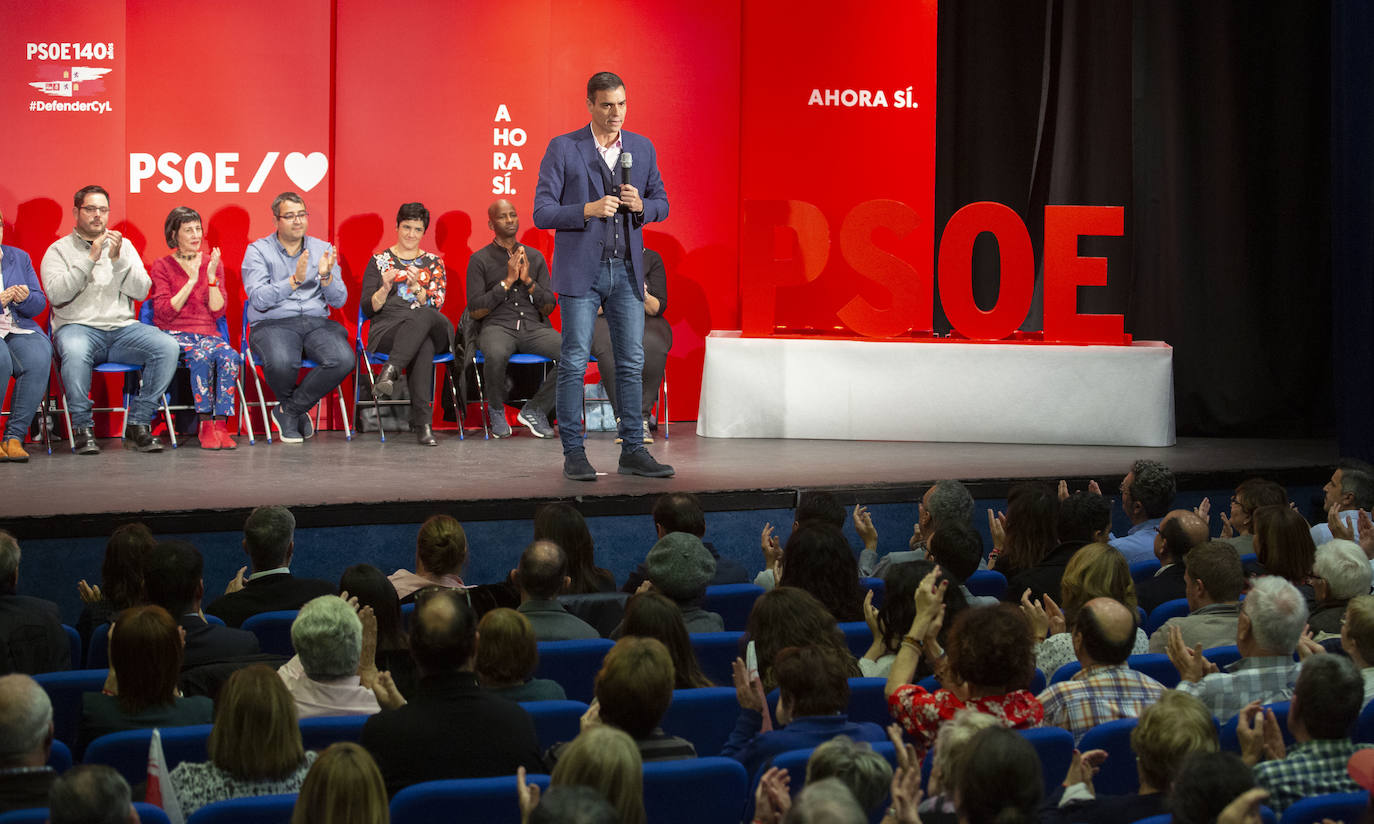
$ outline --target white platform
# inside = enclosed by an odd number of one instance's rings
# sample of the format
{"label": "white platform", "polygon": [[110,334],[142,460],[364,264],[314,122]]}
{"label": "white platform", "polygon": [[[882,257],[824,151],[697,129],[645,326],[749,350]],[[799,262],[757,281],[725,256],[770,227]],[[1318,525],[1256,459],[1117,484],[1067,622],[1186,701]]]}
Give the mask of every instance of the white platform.
{"label": "white platform", "polygon": [[1171,347],[1163,342],[1139,341],[1129,346],[1077,346],[1034,344],[747,338],[736,331],[714,331],[707,337],[697,432],[705,437],[921,441],[1166,447],[1176,444]]}

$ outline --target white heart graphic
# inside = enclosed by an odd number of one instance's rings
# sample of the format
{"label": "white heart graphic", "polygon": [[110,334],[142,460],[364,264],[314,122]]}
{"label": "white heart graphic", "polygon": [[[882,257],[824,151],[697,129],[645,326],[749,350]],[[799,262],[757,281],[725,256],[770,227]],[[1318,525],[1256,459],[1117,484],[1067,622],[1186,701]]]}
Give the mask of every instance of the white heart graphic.
{"label": "white heart graphic", "polygon": [[329,163],[325,154],[321,152],[313,152],[309,155],[305,155],[299,152],[290,152],[286,157],[284,163],[284,170],[292,182],[303,192],[308,192],[312,189],[323,179],[327,172]]}

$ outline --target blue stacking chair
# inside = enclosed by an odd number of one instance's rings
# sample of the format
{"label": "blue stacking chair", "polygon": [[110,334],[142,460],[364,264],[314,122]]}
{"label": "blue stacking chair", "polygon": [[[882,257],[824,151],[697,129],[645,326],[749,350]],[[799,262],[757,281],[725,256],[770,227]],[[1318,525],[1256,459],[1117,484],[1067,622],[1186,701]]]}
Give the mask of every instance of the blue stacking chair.
{"label": "blue stacking chair", "polygon": [[74,762],[70,748],[60,740],[54,739],[51,744],[47,765],[59,774],[63,773],[72,766]]}
{"label": "blue stacking chair", "polygon": [[699,757],[719,755],[736,724],[740,711],[736,694],[732,686],[675,690],[670,704],[660,723],[661,727],[666,733],[684,738],[692,743]]}
{"label": "blue stacking chair", "polygon": [[1074,748],[1073,735],[1066,730],[1056,727],[1039,727],[1017,731],[1030,742],[1038,754],[1041,765],[1045,794],[1049,795],[1061,784],[1071,761]]}
{"label": "blue stacking chair", "polygon": [[1007,579],[1002,573],[995,570],[976,570],[965,583],[970,593],[976,596],[1001,598],[1007,589]]}
{"label": "blue stacking chair", "polygon": [[[277,405],[277,401],[266,401],[262,379],[259,373],[261,367],[256,363],[250,343],[248,316],[249,301],[245,300],[243,307],[240,352],[244,369],[252,374],[258,397],[258,404],[267,442],[272,443],[272,425],[268,415],[268,406]],[[332,391],[336,394],[347,440],[351,440],[352,433],[342,389],[336,386]],[[301,369],[310,369],[317,368],[318,364],[309,358],[302,357]],[[316,429],[318,429],[319,415],[317,403],[316,412]],[[245,397],[245,415],[247,408],[247,402]],[[254,442],[250,436],[250,445]]]}
{"label": "blue stacking chair", "polygon": [[857,621],[853,622],[838,622],[838,627],[844,636],[847,647],[856,658],[863,656],[872,644],[873,638],[872,632],[865,621]]}
{"label": "blue stacking chair", "polygon": [[[391,820],[397,824],[451,824],[456,820],[494,824],[519,824],[521,818],[517,796],[517,777],[511,775],[488,778],[456,779],[424,782],[402,789],[392,799],[390,805]],[[548,775],[530,773],[526,778],[527,783],[538,785],[543,790],[548,789],[550,780]]]}
{"label": "blue stacking chair", "polygon": [[887,678],[852,677],[848,679],[850,693],[847,714],[851,721],[860,722],[873,722],[884,728],[892,721],[884,691]]}
{"label": "blue stacking chair", "polygon": [[1153,678],[1167,688],[1171,689],[1177,686],[1180,679],[1178,672],[1166,654],[1160,653],[1144,653],[1129,656],[1127,663],[1130,668]]}
{"label": "blue stacking chair", "polygon": [[299,725],[304,749],[320,751],[337,742],[346,741],[356,742],[360,739],[362,727],[370,716],[366,715],[349,715],[347,716],[325,716],[300,719]]}
{"label": "blue stacking chair", "polygon": [[[1137,820],[1134,824],[1172,824],[1173,818],[1172,813],[1165,813]],[[1261,806],[1259,810],[1262,824],[1276,824],[1277,818],[1272,809],[1266,806]]]}
{"label": "blue stacking chair", "polygon": [[[31,808],[11,812],[0,815],[0,824],[46,824],[49,816],[49,808]],[[135,802],[133,805],[142,824],[171,824],[170,820],[164,811],[155,805],[143,802]]]}
{"label": "blue stacking chair", "polygon": [[594,697],[594,679],[606,654],[614,644],[605,638],[584,640],[542,642],[538,644],[538,665],[534,677],[553,679],[561,685],[569,699],[589,703]]}
{"label": "blue stacking chair", "polygon": [[76,629],[69,625],[63,624],[62,628],[68,639],[71,669],[82,669],[84,660],[80,635]]}
{"label": "blue stacking chair", "polygon": [[643,769],[643,792],[647,820],[659,824],[737,824],[749,795],[749,779],[743,766],[735,759],[719,757],[705,757],[696,759],[645,763]]}
{"label": "blue stacking chair", "polygon": [[1325,819],[1347,822],[1356,822],[1361,820],[1370,797],[1366,790],[1357,792],[1330,794],[1305,798],[1293,804],[1285,810],[1283,818],[1284,824],[1319,824]]}
{"label": "blue stacking chair", "polygon": [[1155,559],[1149,559],[1131,563],[1129,568],[1132,579],[1137,584],[1154,576],[1161,569],[1161,564],[1159,560]]}
{"label": "blue stacking chair", "polygon": [[[1221,725],[1219,732],[1219,745],[1222,750],[1240,753],[1240,746],[1236,729],[1239,722],[1239,715]],[[1290,707],[1290,701],[1282,701],[1268,704],[1264,706],[1273,711],[1277,719],[1286,747],[1292,747],[1295,741],[1288,727],[1287,719]]]}
{"label": "blue stacking chair", "polygon": [[718,685],[725,686],[733,684],[732,661],[741,656],[740,643],[745,633],[737,631],[726,632],[690,633],[689,638],[693,651],[704,674]]}
{"label": "blue stacking chair", "polygon": [[1056,684],[1070,679],[1081,671],[1081,663],[1075,660],[1062,665],[1053,673],[1049,681],[1050,684]]}
{"label": "blue stacking chair", "polygon": [[1097,749],[1107,751],[1108,757],[1092,781],[1097,793],[1118,795],[1138,792],[1139,785],[1135,754],[1131,746],[1131,734],[1138,722],[1138,718],[1125,718],[1104,723],[1089,730],[1076,747],[1081,752]]}
{"label": "blue stacking chair", "polygon": [[1369,743],[1374,744],[1374,700],[1364,706],[1358,718],[1354,740],[1358,743]]}
{"label": "blue stacking chair", "polygon": [[1148,636],[1159,629],[1171,618],[1187,616],[1189,612],[1187,598],[1169,600],[1161,604],[1149,613],[1143,627]]}
{"label": "blue stacking chair", "polygon": [[1203,656],[1224,671],[1227,666],[1234,663],[1240,659],[1240,654],[1237,645],[1226,645],[1203,650]]}
{"label": "blue stacking chair", "polygon": [[885,596],[885,582],[882,578],[872,577],[860,577],[860,586],[865,590],[873,593],[873,597],[872,604],[874,608],[881,608],[883,604]]}
{"label": "blue stacking chair", "polygon": [[565,700],[548,700],[544,701],[520,702],[522,706],[530,716],[534,724],[537,737],[542,748],[547,749],[558,743],[570,741],[580,733],[580,718],[588,709],[589,705],[585,702]]}
{"label": "blue stacking chair", "polygon": [[757,598],[764,594],[763,588],[750,584],[708,585],[703,606],[705,610],[720,614],[723,620],[725,631],[742,631],[746,629],[749,615]]}
{"label": "blue stacking chair", "polygon": [[54,738],[74,747],[78,739],[80,723],[82,716],[82,694],[89,692],[100,692],[108,675],[108,669],[84,669],[38,674],[33,677],[47,692],[53,707]]}
{"label": "blue stacking chair", "polygon": [[243,622],[242,629],[254,633],[258,638],[261,652],[290,658],[295,655],[294,647],[291,641],[291,627],[300,610],[284,610],[261,613],[251,616]]}
{"label": "blue stacking chair", "polygon": [[[235,387],[238,394],[240,415],[240,432],[246,429],[250,445],[255,445],[255,436],[252,426],[248,403],[244,392],[241,375],[235,378]],[[152,300],[142,302],[139,312],[139,321],[147,325],[154,325],[154,309]],[[232,342],[229,335],[227,318],[222,316],[215,321],[220,338],[232,347]],[[194,405],[170,405],[170,393],[164,393],[164,405],[169,411],[194,410]],[[186,368],[184,353],[178,356],[178,368]],[[176,446],[175,433],[171,432],[171,439],[174,447]]]}
{"label": "blue stacking chair", "polygon": [[108,634],[110,627],[110,623],[104,623],[94,627],[84,660],[87,667],[92,669],[101,668],[108,668]]}
{"label": "blue stacking chair", "polygon": [[[387,354],[366,352],[364,326],[370,322],[364,315],[362,302],[360,299],[354,341],[356,358],[355,377],[355,396],[354,411],[356,415],[358,401],[356,390],[362,385],[358,379],[359,373],[365,369],[374,408],[377,414],[378,428],[381,442],[386,443],[386,436],[380,412],[381,404],[405,404],[409,402],[394,400],[379,400],[371,390],[376,386],[371,367],[385,365],[390,361]],[[455,410],[461,410],[453,373],[454,355],[450,350],[433,356],[432,361],[436,367],[442,364],[450,365],[446,372],[448,385]],[[462,422],[460,417],[458,428],[460,440],[464,439]]]}
{"label": "blue stacking chair", "polygon": [[253,824],[290,824],[297,797],[295,793],[235,798],[204,805],[187,818],[187,824],[242,824],[247,821]]}
{"label": "blue stacking chair", "polygon": [[[91,741],[83,756],[83,763],[99,763],[113,767],[132,785],[146,780],[152,729],[139,729],[113,733],[101,736]],[[205,724],[180,727],[171,727],[160,730],[163,749],[169,771],[184,761],[203,762],[208,760],[207,743],[212,725]]]}

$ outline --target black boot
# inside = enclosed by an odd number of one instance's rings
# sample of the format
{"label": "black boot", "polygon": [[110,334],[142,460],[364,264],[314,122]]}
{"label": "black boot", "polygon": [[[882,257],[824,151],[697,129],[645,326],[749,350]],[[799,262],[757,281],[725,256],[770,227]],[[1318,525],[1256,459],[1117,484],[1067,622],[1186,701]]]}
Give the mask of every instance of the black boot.
{"label": "black boot", "polygon": [[147,453],[162,452],[163,446],[159,439],[152,435],[150,426],[145,425],[132,424],[126,427],[124,435],[124,448]]}
{"label": "black boot", "polygon": [[75,453],[81,455],[92,455],[99,454],[101,450],[96,440],[93,428],[89,427],[75,430],[73,448]]}
{"label": "black boot", "polygon": [[374,396],[380,399],[385,399],[389,398],[393,391],[395,381],[399,379],[400,375],[400,370],[391,363],[387,363],[382,371],[378,376],[373,387]]}
{"label": "black boot", "polygon": [[435,438],[430,424],[423,424],[416,427],[416,437],[418,444],[426,446],[439,446]]}

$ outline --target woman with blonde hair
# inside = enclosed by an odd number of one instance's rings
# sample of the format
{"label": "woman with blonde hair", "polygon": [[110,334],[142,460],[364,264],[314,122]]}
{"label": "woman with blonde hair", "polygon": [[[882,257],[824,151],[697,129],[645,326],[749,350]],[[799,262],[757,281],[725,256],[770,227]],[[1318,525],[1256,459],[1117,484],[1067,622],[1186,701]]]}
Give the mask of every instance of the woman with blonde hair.
{"label": "woman with blonde hair", "polygon": [[309,771],[301,787],[290,824],[390,824],[387,790],[378,767],[367,750],[354,742],[339,742],[331,745],[321,754]]}
{"label": "woman with blonde hair", "polygon": [[418,591],[427,587],[436,586],[454,589],[465,589],[461,576],[468,559],[468,547],[465,533],[460,523],[450,515],[433,515],[423,523],[418,534],[415,560],[416,572],[400,569],[388,576],[402,604],[413,602]]}
{"label": "woman with blonde hair", "polygon": [[478,633],[481,640],[477,650],[475,668],[479,684],[486,690],[516,702],[566,699],[565,689],[555,681],[531,677],[538,665],[537,641],[529,618],[515,610],[507,608],[498,608],[485,613],[478,625]]}
{"label": "woman with blonde hair", "polygon": [[210,761],[202,763],[182,762],[171,773],[170,778],[182,811],[187,817],[206,804],[233,798],[298,792],[317,754],[304,751],[294,701],[281,679],[269,666],[258,664],[241,669],[232,674],[221,690],[216,707],[215,722],[207,743]]}
{"label": "woman with blonde hair", "polygon": [[[1084,605],[1095,598],[1111,598],[1123,604],[1138,618],[1138,603],[1128,564],[1121,552],[1103,543],[1094,543],[1083,547],[1071,558],[1060,585],[1064,603],[1062,609],[1049,596],[1042,601],[1032,601],[1027,592],[1022,599],[1022,608],[1030,620],[1037,645],[1036,665],[1049,680],[1058,668],[1077,659],[1073,647],[1073,632],[1077,615]],[[1137,624],[1135,643],[1130,654],[1148,653],[1148,637]]]}
{"label": "woman with blonde hair", "polygon": [[586,785],[602,794],[618,812],[620,824],[646,824],[646,815],[643,802],[642,760],[636,742],[625,732],[604,724],[592,724],[564,748],[551,776],[550,787],[566,785]]}

